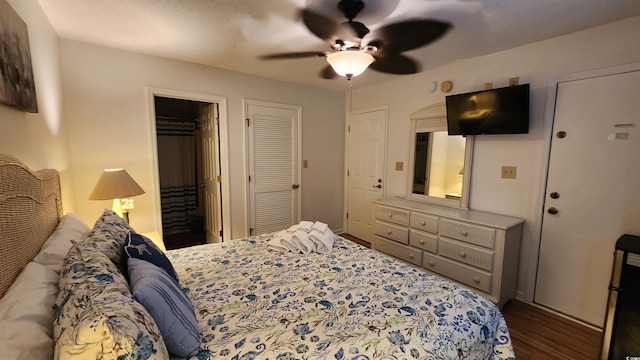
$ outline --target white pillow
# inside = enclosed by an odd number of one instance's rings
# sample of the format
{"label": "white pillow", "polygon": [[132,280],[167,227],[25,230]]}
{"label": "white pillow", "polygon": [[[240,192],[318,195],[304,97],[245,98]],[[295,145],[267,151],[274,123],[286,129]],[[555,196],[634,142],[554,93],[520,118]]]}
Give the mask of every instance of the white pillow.
{"label": "white pillow", "polygon": [[71,246],[71,241],[81,242],[86,236],[90,229],[87,225],[82,222],[77,216],[67,212],[61,219],[55,230],[45,242],[42,247],[38,255],[34,258],[34,262],[44,265],[59,273],[61,269],[62,263],[67,253]]}
{"label": "white pillow", "polygon": [[1,352],[0,356],[4,359],[52,359],[54,346],[53,337],[53,307],[58,291],[57,287],[59,274],[55,271],[43,265],[34,262],[30,262],[8,290],[4,297],[0,298],[0,346]]}

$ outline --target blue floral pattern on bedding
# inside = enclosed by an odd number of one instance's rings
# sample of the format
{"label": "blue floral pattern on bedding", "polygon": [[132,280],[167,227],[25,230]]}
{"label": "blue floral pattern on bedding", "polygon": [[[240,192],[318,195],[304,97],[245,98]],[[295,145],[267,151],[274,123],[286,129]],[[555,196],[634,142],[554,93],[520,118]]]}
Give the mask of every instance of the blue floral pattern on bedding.
{"label": "blue floral pattern on bedding", "polygon": [[53,322],[55,345],[54,359],[92,359],[145,360],[168,359],[169,355],[156,324],[145,308],[134,299],[129,290],[129,284],[113,263],[105,254],[85,243],[74,243],[65,258],[59,282],[59,292],[53,308]]}
{"label": "blue floral pattern on bedding", "polygon": [[314,253],[307,255],[270,251],[265,247],[269,235],[199,246],[167,252],[196,310],[201,334],[202,347],[195,359],[346,359],[515,359],[508,330],[502,315],[494,304],[466,288],[338,237],[332,253],[323,255]]}

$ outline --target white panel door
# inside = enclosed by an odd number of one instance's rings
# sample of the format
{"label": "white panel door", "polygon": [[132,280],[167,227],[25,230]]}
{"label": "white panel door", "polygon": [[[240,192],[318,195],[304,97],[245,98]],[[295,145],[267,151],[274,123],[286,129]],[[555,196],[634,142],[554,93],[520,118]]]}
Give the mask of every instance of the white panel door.
{"label": "white panel door", "polygon": [[600,327],[604,321],[608,286],[612,267],[614,246],[618,237],[625,233],[640,234],[640,189],[638,181],[640,177],[640,114],[637,109],[637,103],[640,98],[640,71],[558,83],[544,211],[535,295],[536,302],[568,315]]}
{"label": "white panel door", "polygon": [[204,184],[205,220],[206,239],[207,243],[214,243],[221,242],[222,238],[222,218],[220,189],[219,142],[218,130],[219,126],[217,104],[209,104],[201,116],[204,166],[203,172]]}
{"label": "white panel door", "polygon": [[300,221],[299,168],[299,108],[290,106],[281,107],[275,104],[247,102],[246,112],[247,116],[248,136],[249,190],[250,234],[254,235],[277,231],[287,228]]}
{"label": "white panel door", "polygon": [[383,195],[386,145],[387,113],[386,109],[367,110],[348,114],[349,123],[348,138],[347,210],[347,233],[369,242],[373,242],[373,200],[381,199]]}

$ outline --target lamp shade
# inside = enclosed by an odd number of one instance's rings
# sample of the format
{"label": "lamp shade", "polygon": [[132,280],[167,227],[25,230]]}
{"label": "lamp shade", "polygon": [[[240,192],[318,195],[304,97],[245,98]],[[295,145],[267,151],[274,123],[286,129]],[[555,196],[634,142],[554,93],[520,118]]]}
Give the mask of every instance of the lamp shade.
{"label": "lamp shade", "polygon": [[374,60],[373,56],[366,52],[355,50],[345,50],[332,53],[327,56],[327,61],[331,66],[335,72],[342,76],[350,77],[359,75],[367,69],[368,67]]}
{"label": "lamp shade", "polygon": [[107,200],[124,198],[144,194],[144,190],[138,185],[124,169],[120,168],[118,169],[105,169],[102,174],[89,197],[90,200]]}

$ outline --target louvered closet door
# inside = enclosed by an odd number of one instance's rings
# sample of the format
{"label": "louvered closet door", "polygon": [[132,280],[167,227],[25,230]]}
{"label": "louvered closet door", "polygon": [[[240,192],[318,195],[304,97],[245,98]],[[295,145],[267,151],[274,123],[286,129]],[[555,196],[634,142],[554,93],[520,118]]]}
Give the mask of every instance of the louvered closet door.
{"label": "louvered closet door", "polygon": [[250,234],[255,235],[282,230],[298,222],[300,217],[299,185],[299,147],[298,143],[299,131],[299,108],[272,104],[247,102],[247,114],[249,169],[249,188]]}

